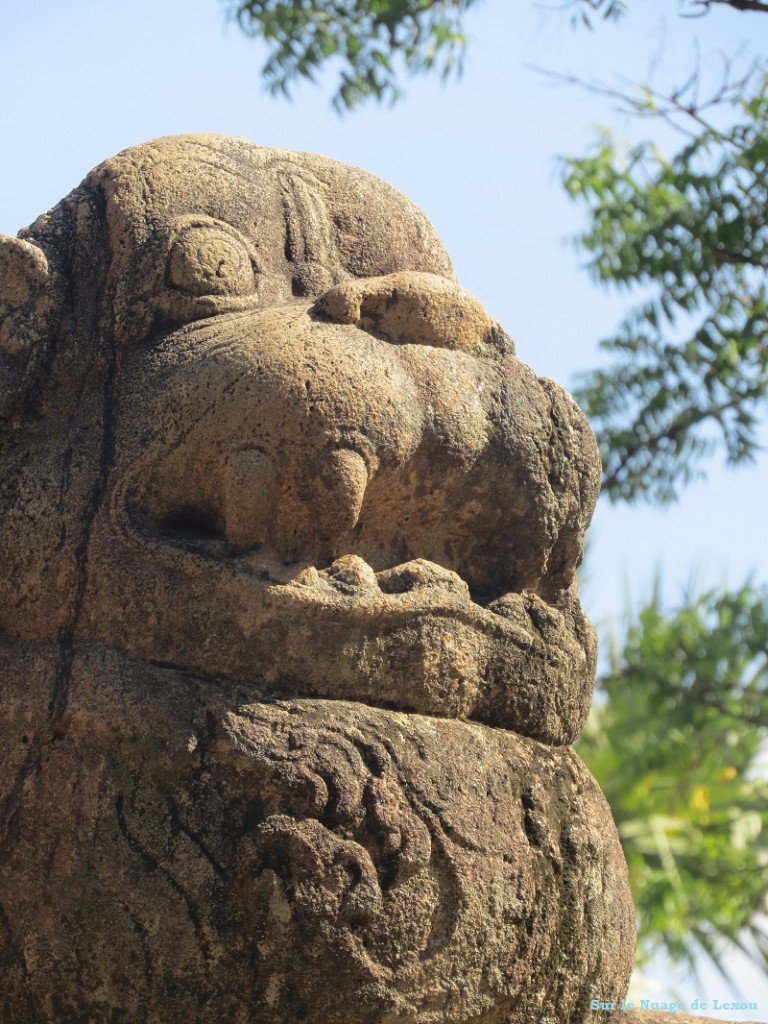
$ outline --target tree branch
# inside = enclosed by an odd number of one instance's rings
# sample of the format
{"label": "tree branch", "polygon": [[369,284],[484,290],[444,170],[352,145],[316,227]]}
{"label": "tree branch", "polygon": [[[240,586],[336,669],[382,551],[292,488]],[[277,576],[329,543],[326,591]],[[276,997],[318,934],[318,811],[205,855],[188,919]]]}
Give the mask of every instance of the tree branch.
{"label": "tree branch", "polygon": [[[674,441],[683,433],[709,419],[717,419],[719,415],[739,406],[743,400],[743,396],[737,396],[727,401],[706,409],[695,407],[689,409],[666,428],[638,441],[627,448],[611,473],[605,475],[602,482],[602,490],[607,492],[621,484],[621,473],[637,455],[644,450],[656,451],[660,443],[666,440]],[[711,376],[710,370],[707,376]]]}
{"label": "tree branch", "polygon": [[768,270],[768,261],[742,253],[738,253],[730,252],[721,248],[716,248],[712,250],[715,259],[720,263],[734,265],[746,265]]}
{"label": "tree branch", "polygon": [[706,10],[715,5],[723,5],[728,6],[735,10],[744,12],[748,11],[757,12],[768,13],[768,3],[763,0],[696,0],[697,6],[703,7]]}

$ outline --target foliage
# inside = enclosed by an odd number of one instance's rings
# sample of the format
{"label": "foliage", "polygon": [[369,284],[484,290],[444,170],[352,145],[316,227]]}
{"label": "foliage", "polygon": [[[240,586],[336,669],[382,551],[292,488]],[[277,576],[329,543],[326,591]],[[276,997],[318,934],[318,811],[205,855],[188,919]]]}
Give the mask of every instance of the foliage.
{"label": "foliage", "polygon": [[[462,30],[463,16],[478,0],[225,0],[230,13],[246,34],[263,38],[271,49],[262,73],[269,90],[288,96],[292,85],[301,80],[315,81],[319,71],[330,64],[338,70],[338,85],[332,101],[338,111],[353,109],[366,100],[395,101],[403,95],[398,81],[405,75],[434,72],[444,78],[460,73],[467,40]],[[566,0],[565,5],[574,8],[574,20],[591,26],[594,15],[606,20],[618,20],[626,11],[629,0]],[[724,5],[736,10],[768,11],[768,0],[679,0],[679,10],[684,13],[706,13],[712,6]]]}
{"label": "foliage", "polygon": [[325,64],[335,58],[340,67],[340,83],[332,100],[337,110],[353,108],[367,98],[397,100],[401,94],[397,81],[402,69],[411,74],[434,71],[445,78],[460,70],[466,39],[461,30],[461,17],[477,0],[270,0],[237,0],[230,5],[230,11],[247,34],[261,36],[274,47],[262,73],[271,92],[288,95],[292,83],[300,79],[315,80],[316,73]]}
{"label": "foliage", "polygon": [[574,22],[580,22],[588,27],[592,27],[592,14],[596,13],[606,20],[619,20],[626,11],[626,0],[570,0],[570,6],[574,8]]}
{"label": "foliage", "polygon": [[676,498],[678,486],[696,474],[704,456],[720,444],[733,464],[753,459],[758,445],[758,430],[768,396],[768,292],[764,270],[768,269],[768,75],[762,75],[754,94],[746,100],[723,90],[716,101],[736,106],[740,120],[723,130],[707,122],[700,108],[672,96],[661,107],[659,99],[646,91],[643,109],[666,116],[679,112],[698,129],[669,160],[648,141],[624,151],[605,133],[587,158],[565,160],[564,182],[569,195],[589,206],[589,227],[577,242],[591,256],[589,267],[598,281],[649,292],[649,297],[629,314],[614,337],[601,343],[615,358],[611,366],[583,375],[575,391],[600,437],[605,469],[604,488],[613,499],[632,500],[641,496],[663,504]]}
{"label": "foliage", "polygon": [[612,650],[609,671],[599,681],[598,700],[577,749],[600,782],[614,815],[628,861],[641,938],[640,962],[647,961],[663,946],[670,958],[695,970],[695,954],[702,949],[719,967],[724,946],[741,946],[746,933],[757,945],[751,954],[768,970],[768,935],[760,929],[760,914],[768,913],[768,782],[755,777],[755,767],[768,735],[768,592],[746,586],[734,593],[701,595],[667,617],[656,593],[629,629],[622,649]]}

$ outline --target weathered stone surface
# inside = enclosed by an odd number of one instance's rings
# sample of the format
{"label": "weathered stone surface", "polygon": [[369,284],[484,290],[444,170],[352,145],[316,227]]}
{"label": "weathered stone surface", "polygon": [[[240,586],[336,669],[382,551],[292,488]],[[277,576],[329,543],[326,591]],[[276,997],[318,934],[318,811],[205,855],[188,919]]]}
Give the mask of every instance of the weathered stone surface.
{"label": "weathered stone surface", "polygon": [[149,1021],[486,1022],[590,1019],[589,998],[624,996],[634,949],[634,921],[623,859],[607,806],[568,744],[583,728],[594,682],[595,639],[578,601],[575,572],[599,485],[599,460],[589,426],[566,392],[522,365],[505,333],[454,280],[448,257],[422,214],[382,182],[322,158],[260,149],[240,140],[187,136],[150,143],[109,160],[19,239],[0,238],[0,688],[0,962],[9,981],[0,994],[0,1022]]}
{"label": "weathered stone surface", "polygon": [[[599,485],[595,442],[579,410],[558,386],[536,376],[514,356],[512,344],[473,299],[451,282],[449,262],[424,219],[403,199],[369,176],[320,159],[276,153],[233,141],[185,139],[155,143],[118,157],[93,172],[84,186],[26,233],[26,241],[7,240],[8,275],[24,283],[45,261],[59,289],[61,331],[36,344],[24,377],[35,418],[6,436],[3,478],[11,505],[0,529],[4,629],[33,638],[53,637],[75,614],[77,636],[106,639],[137,655],[236,679],[259,677],[275,691],[370,700],[407,710],[482,719],[555,744],[573,741],[588,713],[594,675],[595,637],[578,604],[574,572]],[[47,390],[33,388],[41,368],[47,369]],[[88,574],[78,575],[77,558],[87,550]],[[308,300],[324,285],[334,285],[314,306]],[[37,292],[22,307],[33,321]],[[78,594],[77,612],[61,597]]]}
{"label": "weathered stone surface", "polygon": [[[26,778],[23,807],[4,866],[3,917],[19,958],[9,972],[49,1020],[339,1021],[581,1020],[597,983],[619,999],[632,961],[632,911],[626,900],[623,864],[602,795],[575,754],[485,726],[368,708],[359,703],[310,700],[265,701],[258,691],[215,683],[119,656],[100,644],[82,649],[73,661],[67,710],[59,721],[60,738],[44,747],[37,770]],[[5,758],[38,744],[47,725],[41,713],[20,714],[28,693],[21,682],[16,696],[5,686],[4,705],[15,709],[16,744],[4,744]],[[8,650],[3,675],[21,681],[31,653]],[[40,666],[55,686],[55,655],[35,650]]]}

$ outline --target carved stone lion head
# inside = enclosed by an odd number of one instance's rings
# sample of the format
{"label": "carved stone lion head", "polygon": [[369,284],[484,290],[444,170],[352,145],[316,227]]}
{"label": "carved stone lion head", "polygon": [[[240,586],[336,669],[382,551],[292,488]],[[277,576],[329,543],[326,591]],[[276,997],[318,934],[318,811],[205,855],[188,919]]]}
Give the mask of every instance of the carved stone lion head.
{"label": "carved stone lion head", "polygon": [[0,237],[0,622],[4,724],[1,952],[9,963],[9,1006],[53,1020],[398,1022],[540,1020],[557,1005],[569,1020],[625,987],[633,946],[631,899],[609,811],[568,745],[584,727],[594,680],[596,639],[579,605],[575,573],[600,483],[594,436],[569,395],[518,360],[511,339],[460,286],[435,232],[410,202],[374,177],[320,157],[270,150],[222,137],[179,137],[142,145],[100,165],[74,192],[17,238]]}

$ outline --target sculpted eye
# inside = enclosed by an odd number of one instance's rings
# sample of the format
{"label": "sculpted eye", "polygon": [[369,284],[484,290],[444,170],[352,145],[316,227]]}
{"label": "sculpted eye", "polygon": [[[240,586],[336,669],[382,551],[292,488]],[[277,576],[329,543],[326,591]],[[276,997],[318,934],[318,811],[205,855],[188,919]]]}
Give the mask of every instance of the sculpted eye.
{"label": "sculpted eye", "polygon": [[217,227],[197,224],[188,226],[179,233],[170,250],[167,271],[169,283],[178,290],[193,296],[248,296],[256,291],[255,269],[246,241],[234,233],[225,232]]}

